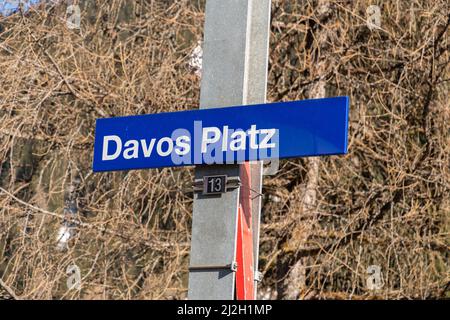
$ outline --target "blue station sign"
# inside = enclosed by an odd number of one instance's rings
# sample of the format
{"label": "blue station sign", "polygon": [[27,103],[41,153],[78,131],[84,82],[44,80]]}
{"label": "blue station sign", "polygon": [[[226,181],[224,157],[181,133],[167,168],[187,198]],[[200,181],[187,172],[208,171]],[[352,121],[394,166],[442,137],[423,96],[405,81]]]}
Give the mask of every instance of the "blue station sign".
{"label": "blue station sign", "polygon": [[245,161],[343,154],[347,153],[349,97],[335,97],[321,99],[219,108],[133,116],[97,119],[95,137],[93,169],[95,172],[195,165],[238,163]]}

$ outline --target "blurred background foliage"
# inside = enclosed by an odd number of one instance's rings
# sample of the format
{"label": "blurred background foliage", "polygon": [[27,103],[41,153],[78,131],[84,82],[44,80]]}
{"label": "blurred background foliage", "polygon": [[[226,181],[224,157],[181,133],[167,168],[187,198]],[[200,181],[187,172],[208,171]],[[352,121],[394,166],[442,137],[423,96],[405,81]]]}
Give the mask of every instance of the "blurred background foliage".
{"label": "blurred background foliage", "polygon": [[[176,168],[93,174],[91,169],[95,118],[196,109],[199,103],[200,79],[189,65],[192,53],[202,39],[205,0],[81,0],[77,1],[45,1],[0,17],[0,296],[32,299],[186,299],[191,225],[193,168]],[[449,6],[446,0],[401,1],[341,0],[273,0],[272,11],[268,101],[285,101],[325,96],[348,95],[351,100],[349,155],[316,159],[283,160],[278,175],[264,177],[260,266],[264,275],[258,298],[271,299],[437,299],[449,296],[450,167],[449,50]],[[82,290],[68,290],[66,268],[74,264],[81,268]],[[381,268],[381,284],[376,291],[367,287],[368,269],[372,264]],[[81,13],[80,29],[69,29],[67,24],[69,5],[79,5]],[[367,22],[369,5],[379,5],[381,16],[379,28],[370,28]],[[67,235],[67,242],[61,242],[61,234]]]}

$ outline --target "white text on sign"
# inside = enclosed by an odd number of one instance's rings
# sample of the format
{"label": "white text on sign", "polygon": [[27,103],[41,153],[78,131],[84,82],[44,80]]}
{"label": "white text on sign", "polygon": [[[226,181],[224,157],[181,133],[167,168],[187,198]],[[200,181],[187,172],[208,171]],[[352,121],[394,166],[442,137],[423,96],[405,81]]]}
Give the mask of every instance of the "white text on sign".
{"label": "white text on sign", "polygon": [[245,151],[252,152],[265,152],[270,151],[275,152],[278,147],[278,130],[274,128],[268,128],[258,129],[256,125],[251,125],[249,129],[245,131],[239,128],[232,129],[228,126],[218,127],[202,127],[202,121],[194,121],[194,138],[193,140],[189,131],[181,128],[173,131],[171,136],[156,138],[145,138],[137,140],[133,139],[124,141],[118,135],[105,135],[103,138],[102,161],[110,161],[115,160],[121,157],[126,160],[137,159],[141,157],[149,158],[156,153],[155,156],[164,157],[171,156],[175,163],[191,164],[191,151],[194,150],[194,159],[199,156],[203,158],[206,163],[224,163],[223,153],[225,153],[226,163],[233,163],[245,160]]}

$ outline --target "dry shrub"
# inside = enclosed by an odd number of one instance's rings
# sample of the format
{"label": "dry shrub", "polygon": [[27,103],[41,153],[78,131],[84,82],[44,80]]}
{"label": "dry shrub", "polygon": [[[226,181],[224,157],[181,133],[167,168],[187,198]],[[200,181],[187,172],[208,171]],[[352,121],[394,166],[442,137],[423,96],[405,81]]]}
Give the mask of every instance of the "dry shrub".
{"label": "dry shrub", "polygon": [[[192,202],[192,169],[182,168],[93,174],[91,170],[95,118],[184,110],[198,108],[200,80],[188,67],[189,55],[202,37],[204,1],[130,0],[79,1],[82,10],[81,31],[66,28],[66,3],[40,5],[27,12],[1,18],[0,50],[0,252],[0,290],[24,299],[95,299],[181,299],[186,297]],[[313,97],[314,86],[322,80],[327,96],[349,95],[351,99],[349,154],[319,159],[316,177],[309,174],[313,162],[302,159],[282,162],[279,174],[265,179],[261,252],[261,267],[265,274],[260,293],[269,298],[440,298],[448,295],[449,272],[448,261],[450,150],[448,90],[449,63],[448,42],[449,14],[447,1],[381,1],[381,29],[369,30],[366,21],[366,8],[376,1],[274,1],[270,57],[269,102]],[[381,290],[371,291],[366,288],[367,268],[371,265],[380,265],[385,283]],[[74,263],[81,268],[82,290],[68,290],[66,268]],[[56,235],[62,224],[73,229],[73,235],[66,250],[58,250]],[[312,178],[315,197],[306,212],[304,206],[306,186]],[[299,274],[291,272],[298,261],[302,262]]]}

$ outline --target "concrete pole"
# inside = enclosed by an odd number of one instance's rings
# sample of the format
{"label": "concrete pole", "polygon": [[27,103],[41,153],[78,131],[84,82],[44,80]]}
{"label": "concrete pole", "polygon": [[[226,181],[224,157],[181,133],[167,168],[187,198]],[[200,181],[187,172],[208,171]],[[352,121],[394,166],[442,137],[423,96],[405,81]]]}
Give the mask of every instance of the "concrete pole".
{"label": "concrete pole", "polygon": [[[204,37],[202,81],[201,86],[200,109],[260,103],[265,103],[267,78],[270,11],[271,0],[207,0]],[[192,300],[205,299],[216,299],[233,300],[235,295],[235,273],[232,267],[236,259],[237,222],[239,200],[239,187],[218,196],[206,196],[199,194],[194,194],[193,216],[188,298]],[[255,199],[253,203],[253,224],[256,235],[254,239],[255,268],[257,268],[258,254],[260,207],[260,197],[262,178],[261,163],[254,163],[252,167],[252,188],[255,192]],[[197,166],[195,176],[197,180],[209,175],[226,174],[230,178],[237,178],[240,174],[240,165]]]}

